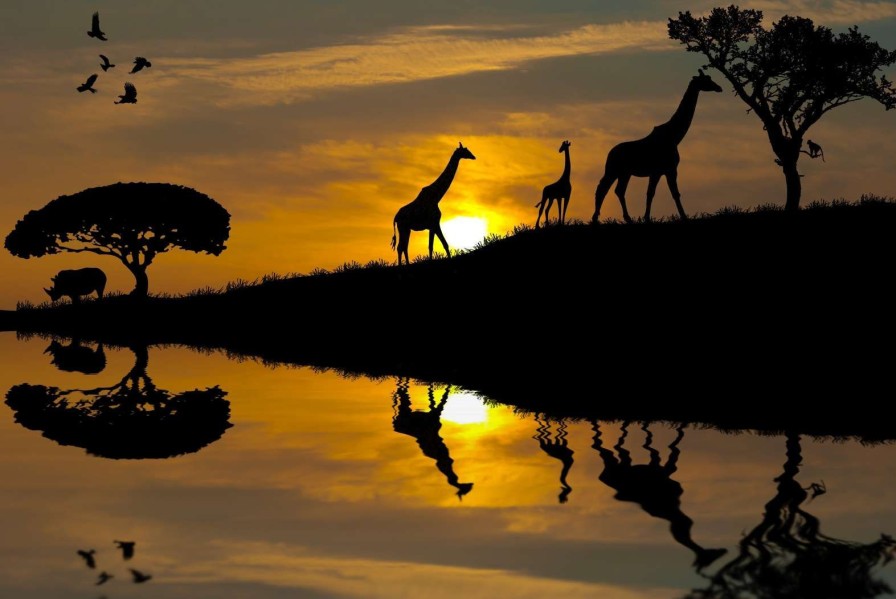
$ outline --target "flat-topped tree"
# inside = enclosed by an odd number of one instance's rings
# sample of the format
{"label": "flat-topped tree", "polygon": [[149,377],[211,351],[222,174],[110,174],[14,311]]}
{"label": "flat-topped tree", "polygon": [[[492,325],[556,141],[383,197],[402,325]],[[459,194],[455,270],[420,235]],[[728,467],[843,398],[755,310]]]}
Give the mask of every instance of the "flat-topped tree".
{"label": "flat-topped tree", "polygon": [[762,27],[762,11],[742,9],[733,5],[726,8],[714,8],[706,17],[693,17],[690,12],[680,12],[677,19],[669,19],[668,30],[670,38],[683,43],[688,51],[701,53],[709,60],[705,67],[715,68],[732,83],[736,94],[762,122],[778,164],[782,168],[786,182],[786,210],[798,210],[800,201],[801,183],[797,165],[806,133],[824,114],[837,107],[867,97],[880,102],[887,110],[896,107],[896,94],[890,82],[880,71],[896,61],[896,52],[886,51],[853,26],[845,32],[834,34],[830,28],[815,25],[811,19],[784,15],[768,29]]}
{"label": "flat-topped tree", "polygon": [[146,270],[158,255],[173,248],[218,255],[224,250],[229,234],[230,213],[213,199],[189,187],[164,183],[132,182],[85,189],[73,195],[61,196],[40,209],[28,212],[5,239],[5,248],[16,257],[29,258],[64,252],[86,252],[118,258],[134,276],[136,283],[131,295],[145,297],[149,291]]}

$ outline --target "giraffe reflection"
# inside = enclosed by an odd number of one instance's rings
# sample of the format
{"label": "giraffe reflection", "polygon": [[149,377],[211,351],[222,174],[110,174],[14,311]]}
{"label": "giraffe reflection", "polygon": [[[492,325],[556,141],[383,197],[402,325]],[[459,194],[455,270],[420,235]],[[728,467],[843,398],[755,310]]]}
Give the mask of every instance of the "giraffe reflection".
{"label": "giraffe reflection", "polygon": [[425,456],[435,460],[438,470],[444,474],[449,484],[457,490],[457,498],[461,498],[472,490],[473,483],[461,483],[453,467],[454,461],[450,456],[448,448],[439,433],[441,426],[441,415],[450,392],[450,385],[446,387],[438,403],[435,401],[433,384],[428,384],[428,395],[429,411],[412,410],[409,390],[410,380],[404,377],[398,379],[396,390],[393,396],[393,429],[397,432],[414,437]]}
{"label": "giraffe reflection", "polygon": [[562,467],[560,478],[561,489],[558,499],[560,503],[567,503],[569,495],[573,489],[567,482],[567,476],[574,462],[573,456],[574,452],[568,445],[567,438],[567,425],[565,421],[561,420],[558,425],[556,433],[552,438],[549,422],[545,416],[536,414],[535,419],[538,425],[537,432],[533,438],[537,440],[541,449],[548,455],[561,461]]}
{"label": "giraffe reflection", "polygon": [[669,446],[670,454],[663,465],[660,454],[652,445],[653,436],[647,423],[640,426],[647,436],[643,447],[650,455],[648,464],[633,464],[630,452],[624,447],[630,422],[626,421],[622,424],[620,437],[614,447],[616,454],[603,446],[600,426],[597,421],[591,421],[594,434],[592,447],[598,451],[604,464],[604,469],[598,479],[616,491],[615,499],[636,503],[651,516],[669,521],[671,534],[677,542],[693,551],[695,555],[694,566],[699,572],[727,552],[725,549],[705,549],[691,538],[692,521],[681,509],[682,485],[670,477],[677,471],[677,463],[680,453],[679,444],[684,436],[685,424],[676,426],[676,436]]}
{"label": "giraffe reflection", "polygon": [[873,569],[891,561],[896,550],[896,540],[883,533],[875,543],[863,544],[836,539],[820,533],[820,520],[803,509],[803,504],[824,492],[824,486],[816,483],[803,487],[796,479],[802,459],[800,436],[789,432],[786,436],[786,461],[781,475],[774,479],[777,484],[777,494],[766,504],[763,520],[740,540],[738,553],[709,578],[710,584],[706,590],[694,590],[688,597],[694,599],[709,597],[716,598],[764,597],[787,598],[821,597],[840,598],[892,596],[893,590],[887,583],[872,576]]}

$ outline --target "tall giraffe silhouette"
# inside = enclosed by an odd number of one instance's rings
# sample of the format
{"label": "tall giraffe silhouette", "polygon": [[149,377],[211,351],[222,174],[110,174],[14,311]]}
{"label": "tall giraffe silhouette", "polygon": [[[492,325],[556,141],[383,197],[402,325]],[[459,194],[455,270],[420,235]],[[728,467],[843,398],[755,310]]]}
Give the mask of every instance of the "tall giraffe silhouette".
{"label": "tall giraffe silhouette", "polygon": [[599,422],[591,421],[594,434],[592,447],[598,451],[604,464],[604,471],[598,476],[600,480],[616,491],[615,499],[636,503],[651,516],[669,521],[672,537],[679,543],[693,551],[695,555],[694,565],[699,572],[726,553],[727,549],[705,549],[691,538],[692,521],[681,509],[682,485],[670,477],[677,471],[677,461],[680,454],[679,444],[683,438],[685,426],[680,424],[676,429],[677,435],[669,446],[670,452],[665,464],[661,463],[660,453],[652,446],[653,436],[645,422],[641,428],[647,434],[643,447],[650,455],[648,464],[633,464],[630,452],[623,447],[628,434],[629,421],[623,422],[621,434],[615,446],[616,454],[603,446]]}
{"label": "tall giraffe silhouette", "polygon": [[564,170],[560,178],[555,182],[544,187],[541,201],[536,205],[540,207],[535,226],[537,229],[543,212],[546,226],[549,219],[549,211],[555,199],[558,204],[558,224],[564,223],[571,192],[570,173],[571,169],[569,149],[571,142],[565,139],[562,143],[558,151],[565,153],[565,165]]}
{"label": "tall giraffe silhouette", "polygon": [[457,489],[457,497],[461,498],[472,490],[473,483],[461,483],[453,467],[454,462],[444,441],[438,433],[441,427],[440,418],[450,391],[450,386],[446,386],[440,401],[436,404],[432,383],[428,388],[429,411],[412,410],[409,389],[409,378],[399,378],[393,398],[393,429],[397,432],[414,437],[424,455],[435,460],[438,470],[444,474],[449,484]]}
{"label": "tall giraffe silhouette", "polygon": [[616,181],[615,193],[619,199],[625,222],[633,222],[626,207],[625,194],[631,176],[649,177],[644,221],[649,221],[652,202],[660,178],[665,176],[681,219],[688,219],[681,203],[681,197],[677,183],[677,169],[680,159],[677,147],[686,135],[691,124],[700,91],[722,92],[722,88],[700,69],[698,74],[692,78],[676,111],[667,122],[658,126],[647,136],[638,140],[623,142],[615,146],[609,151],[605,165],[605,172],[596,189],[595,196],[595,209],[592,219],[592,223],[598,224],[601,206],[612,184]]}
{"label": "tall giraffe silhouette", "polygon": [[449,188],[455,176],[461,159],[476,159],[471,151],[459,143],[444,170],[432,184],[422,188],[416,199],[400,208],[393,219],[393,235],[391,243],[392,249],[396,249],[396,237],[397,243],[398,264],[400,265],[404,255],[405,263],[409,264],[408,248],[411,231],[429,230],[429,257],[432,258],[434,237],[438,236],[446,253],[450,257],[449,247],[440,227],[441,212],[439,208],[439,203]]}
{"label": "tall giraffe silhouette", "polygon": [[549,422],[546,417],[536,413],[535,420],[538,425],[536,434],[532,437],[537,440],[541,449],[548,455],[561,461],[562,467],[560,478],[561,490],[557,500],[561,503],[567,503],[569,495],[573,489],[567,482],[567,476],[574,462],[573,456],[574,452],[568,445],[567,436],[567,421],[561,420],[557,428],[556,434],[552,439]]}

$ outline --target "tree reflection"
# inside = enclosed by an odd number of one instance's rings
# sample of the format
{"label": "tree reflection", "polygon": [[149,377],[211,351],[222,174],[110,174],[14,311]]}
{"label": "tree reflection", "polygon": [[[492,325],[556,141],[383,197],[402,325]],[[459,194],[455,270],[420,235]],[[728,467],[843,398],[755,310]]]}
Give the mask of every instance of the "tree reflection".
{"label": "tree reflection", "polygon": [[438,433],[441,427],[441,415],[450,392],[450,385],[446,387],[438,403],[435,401],[433,385],[428,384],[429,411],[412,410],[409,389],[409,378],[399,378],[393,398],[393,429],[397,432],[414,437],[425,456],[435,460],[438,470],[444,474],[449,484],[457,489],[457,497],[461,498],[472,490],[473,483],[461,483],[453,467],[454,462],[444,441]]}
{"label": "tree reflection", "polygon": [[616,491],[615,499],[636,503],[651,516],[669,521],[671,534],[676,541],[694,552],[695,556],[694,565],[698,572],[726,553],[726,549],[707,549],[695,542],[691,535],[693,520],[681,510],[682,485],[670,477],[677,471],[677,461],[680,454],[679,444],[684,436],[685,425],[681,424],[676,427],[677,435],[669,446],[670,452],[666,462],[662,463],[660,453],[652,446],[653,436],[646,422],[641,426],[647,437],[643,446],[648,452],[650,461],[646,464],[634,464],[630,453],[624,446],[628,433],[629,422],[623,422],[620,436],[614,448],[616,453],[604,447],[599,422],[591,421],[594,434],[592,447],[600,453],[604,468],[598,479]]}
{"label": "tree reflection", "polygon": [[101,342],[96,348],[82,345],[79,339],[73,338],[67,345],[63,345],[54,338],[44,352],[52,355],[51,363],[60,370],[70,372],[80,372],[84,374],[96,374],[102,372],[106,365],[106,356]]}
{"label": "tree reflection", "polygon": [[740,541],[738,554],[709,578],[711,584],[704,590],[693,590],[687,597],[691,599],[714,598],[721,599],[747,597],[783,599],[792,598],[870,598],[892,593],[893,589],[884,581],[875,579],[872,574],[874,569],[892,560],[896,546],[894,539],[884,533],[876,542],[864,544],[836,539],[820,533],[820,520],[803,509],[803,504],[824,492],[824,484],[814,483],[804,488],[796,479],[802,459],[799,434],[787,433],[786,438],[786,461],[781,475],[774,479],[777,484],[777,494],[766,504],[763,520]]}
{"label": "tree reflection", "polygon": [[14,410],[16,422],[31,430],[41,431],[44,436],[60,444],[82,447],[90,454],[113,459],[167,458],[195,452],[220,438],[231,425],[229,421],[230,411],[225,391],[216,386],[202,390],[198,389],[175,394],[157,387],[147,373],[148,351],[146,345],[129,347],[136,357],[133,368],[116,385],[86,389],[63,389],[41,385],[20,384],[11,388],[6,395],[6,403]]}

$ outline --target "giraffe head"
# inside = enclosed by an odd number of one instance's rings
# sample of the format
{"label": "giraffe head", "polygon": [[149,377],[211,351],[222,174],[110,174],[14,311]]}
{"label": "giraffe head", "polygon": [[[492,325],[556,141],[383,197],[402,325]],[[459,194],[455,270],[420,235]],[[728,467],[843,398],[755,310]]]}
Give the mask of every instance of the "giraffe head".
{"label": "giraffe head", "polygon": [[563,141],[558,151],[559,153],[563,153],[565,151],[571,146],[571,142],[568,140],[564,140],[566,141]]}
{"label": "giraffe head", "polygon": [[699,91],[703,91],[722,92],[722,88],[712,80],[710,76],[704,73],[702,69],[698,69],[698,75],[695,75],[692,79],[692,85],[695,85]]}
{"label": "giraffe head", "polygon": [[459,145],[454,152],[454,156],[460,159],[471,159],[475,160],[476,158],[469,149],[465,147],[459,141]]}

